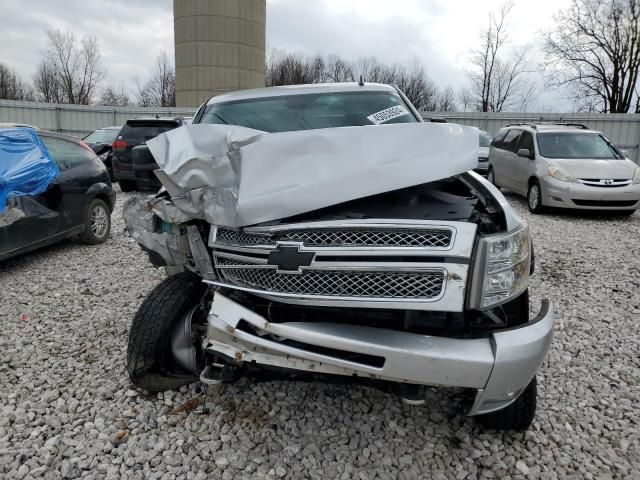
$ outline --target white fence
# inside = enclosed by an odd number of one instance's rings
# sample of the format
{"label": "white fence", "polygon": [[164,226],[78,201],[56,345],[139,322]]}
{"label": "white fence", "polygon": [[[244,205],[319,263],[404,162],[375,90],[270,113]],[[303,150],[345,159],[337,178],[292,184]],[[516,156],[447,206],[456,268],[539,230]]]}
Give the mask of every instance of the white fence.
{"label": "white fence", "polygon": [[485,130],[494,135],[500,128],[509,124],[520,123],[557,122],[582,124],[594,129],[601,131],[620,148],[628,151],[629,155],[636,163],[640,163],[640,114],[630,114],[548,113],[514,113],[450,112],[422,112],[423,118],[443,118],[450,122],[476,126]]}
{"label": "white fence", "polygon": [[122,125],[127,119],[140,117],[157,116],[168,116],[172,117],[185,116],[192,116],[196,109],[168,107],[116,107],[55,104],[19,101],[0,100],[0,123],[22,123],[36,126],[42,129],[60,132],[82,137],[98,128],[109,126]]}
{"label": "white fence", "polygon": [[[195,109],[183,108],[117,107],[66,105],[4,100],[0,100],[0,122],[23,123],[30,124],[41,128],[75,135],[80,137],[100,127],[122,125],[127,119],[145,116],[192,116]],[[627,150],[631,158],[640,164],[640,114],[595,114],[577,113],[567,114],[533,113],[423,112],[423,117],[443,118],[447,121],[476,126],[495,134],[499,128],[512,123],[548,122],[557,121],[583,124],[603,132],[621,148]]]}

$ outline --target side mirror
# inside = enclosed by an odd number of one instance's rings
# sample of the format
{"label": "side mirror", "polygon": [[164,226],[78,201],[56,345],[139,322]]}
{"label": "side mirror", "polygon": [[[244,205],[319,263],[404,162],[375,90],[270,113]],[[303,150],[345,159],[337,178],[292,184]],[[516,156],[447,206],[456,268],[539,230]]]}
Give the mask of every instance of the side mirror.
{"label": "side mirror", "polygon": [[522,148],[524,149],[518,149],[517,155],[520,157],[531,159],[533,158],[529,149]]}

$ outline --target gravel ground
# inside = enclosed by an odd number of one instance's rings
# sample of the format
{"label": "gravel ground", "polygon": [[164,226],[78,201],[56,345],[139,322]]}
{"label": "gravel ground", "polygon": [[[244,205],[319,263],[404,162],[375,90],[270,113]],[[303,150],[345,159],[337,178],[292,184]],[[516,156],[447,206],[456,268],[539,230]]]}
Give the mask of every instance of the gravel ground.
{"label": "gravel ground", "polygon": [[[638,337],[640,314],[640,212],[629,219],[573,216],[558,214],[530,217],[539,266],[530,288],[535,307],[544,295],[554,300],[558,313],[553,347],[539,373],[539,410],[534,426],[525,434],[483,432],[457,411],[450,395],[441,391],[432,394],[424,407],[405,407],[395,396],[365,387],[283,382],[226,385],[195,401],[183,403],[199,396],[196,384],[174,392],[143,397],[131,389],[124,369],[129,323],[143,298],[164,276],[150,266],[136,244],[124,233],[119,211],[126,194],[120,194],[111,237],[106,244],[92,247],[69,241],[0,265],[0,408],[0,478],[225,478],[431,478],[438,479],[513,478],[640,478],[640,350]],[[509,198],[528,217],[521,199]]]}

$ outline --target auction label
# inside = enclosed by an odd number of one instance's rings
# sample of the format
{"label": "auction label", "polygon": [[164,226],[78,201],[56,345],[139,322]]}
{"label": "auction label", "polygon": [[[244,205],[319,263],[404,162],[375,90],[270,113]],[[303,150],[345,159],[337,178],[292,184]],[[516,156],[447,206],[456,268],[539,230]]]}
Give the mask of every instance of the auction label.
{"label": "auction label", "polygon": [[404,115],[408,115],[409,113],[403,106],[397,105],[372,114],[366,118],[374,124],[381,124],[393,119]]}

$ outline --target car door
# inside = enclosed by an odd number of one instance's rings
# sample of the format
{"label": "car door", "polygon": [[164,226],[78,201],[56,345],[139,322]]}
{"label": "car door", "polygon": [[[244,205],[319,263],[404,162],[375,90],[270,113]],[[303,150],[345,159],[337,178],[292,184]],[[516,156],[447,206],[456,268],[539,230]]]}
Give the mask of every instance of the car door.
{"label": "car door", "polygon": [[54,136],[41,135],[41,138],[47,147],[52,157],[58,165],[61,173],[54,183],[60,197],[60,223],[61,231],[71,231],[84,224],[87,201],[86,193],[89,187],[95,183],[96,177],[104,170],[95,160],[96,156],[93,151],[72,140]]}
{"label": "car door", "polygon": [[528,149],[532,156],[535,154],[533,135],[527,131],[522,131],[519,141],[514,153],[515,153],[513,164],[513,171],[514,191],[525,196],[527,194],[528,180],[534,167],[532,159],[519,156],[517,152],[521,149]]}
{"label": "car door", "polygon": [[0,223],[0,258],[13,255],[19,251],[26,251],[46,243],[48,239],[54,239],[60,230],[60,199],[57,191],[52,183],[46,191],[39,195],[15,197],[9,200],[9,204],[4,219]]}
{"label": "car door", "polygon": [[503,179],[500,184],[502,186],[515,191],[516,189],[515,173],[516,151],[519,141],[520,136],[522,131],[518,129],[510,129],[502,142],[503,150]]}
{"label": "car door", "polygon": [[502,185],[502,181],[504,165],[504,153],[502,145],[502,142],[508,131],[507,129],[502,129],[496,134],[491,143],[489,151],[489,162],[490,166],[493,170],[495,182],[498,185]]}

